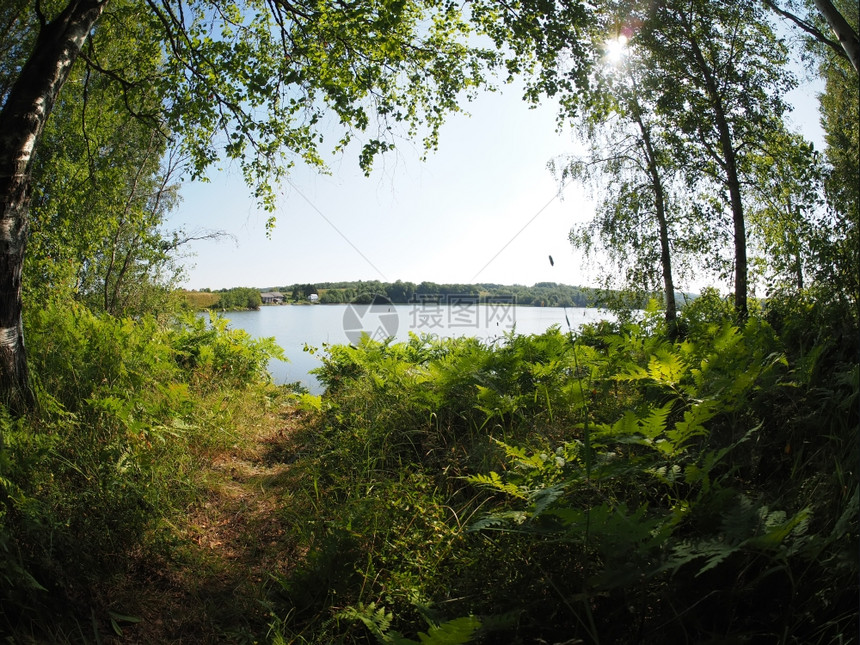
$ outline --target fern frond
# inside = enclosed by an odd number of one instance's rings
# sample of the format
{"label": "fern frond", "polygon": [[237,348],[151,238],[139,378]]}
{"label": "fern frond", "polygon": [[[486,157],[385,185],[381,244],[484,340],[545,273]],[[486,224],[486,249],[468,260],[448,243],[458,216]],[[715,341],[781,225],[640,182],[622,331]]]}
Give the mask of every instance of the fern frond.
{"label": "fern frond", "polygon": [[565,488],[565,484],[557,484],[557,485],[533,491],[529,496],[529,501],[533,504],[532,513],[532,517],[535,518],[539,516],[558,499],[563,495]]}
{"label": "fern frond", "polygon": [[487,475],[479,474],[465,477],[468,482],[474,484],[513,496],[520,499],[526,499],[527,495],[521,488],[511,483],[503,481],[497,472],[493,471]]}
{"label": "fern frond", "polygon": [[437,625],[433,625],[429,628],[427,633],[419,633],[419,640],[422,645],[462,645],[471,641],[475,633],[481,626],[481,621],[473,616],[468,616],[453,619]]}
{"label": "fern frond", "polygon": [[658,353],[651,356],[647,369],[649,377],[659,384],[674,385],[679,382],[686,368],[685,362],[683,358],[679,353],[663,350]]}
{"label": "fern frond", "polygon": [[625,371],[611,376],[611,380],[623,382],[628,381],[637,381],[651,378],[648,371],[644,368],[635,364],[630,364]]}
{"label": "fern frond", "polygon": [[354,606],[348,606],[335,614],[333,618],[337,621],[341,619],[350,621],[363,623],[368,630],[382,643],[391,643],[395,642],[386,633],[390,629],[393,618],[393,614],[385,611],[384,607],[377,607],[376,603],[373,602],[369,603],[359,603]]}
{"label": "fern frond", "polygon": [[482,530],[495,529],[506,524],[511,524],[522,525],[528,518],[527,512],[519,511],[508,511],[506,512],[498,513],[487,516],[471,524],[466,531],[471,532],[477,532]]}
{"label": "fern frond", "polygon": [[648,416],[639,423],[639,431],[646,437],[653,440],[666,430],[667,420],[673,406],[672,401],[661,407],[652,410]]}

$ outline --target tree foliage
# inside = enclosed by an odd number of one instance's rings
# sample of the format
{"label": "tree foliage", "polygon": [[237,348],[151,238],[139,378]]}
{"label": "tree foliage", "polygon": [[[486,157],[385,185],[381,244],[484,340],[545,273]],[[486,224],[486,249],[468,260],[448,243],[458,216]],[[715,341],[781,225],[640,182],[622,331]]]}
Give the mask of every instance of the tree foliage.
{"label": "tree foliage", "polygon": [[539,283],[531,286],[517,285],[503,285],[491,283],[469,284],[423,282],[418,284],[399,280],[392,283],[373,281],[318,282],[314,285],[296,284],[280,287],[279,291],[292,294],[292,300],[299,301],[306,299],[312,293],[319,293],[321,302],[326,304],[347,303],[380,294],[396,304],[452,303],[464,298],[480,302],[494,302],[523,305],[587,307],[598,305],[598,292],[593,289],[549,282]]}
{"label": "tree foliage", "polygon": [[737,313],[743,318],[747,308],[748,281],[747,222],[749,163],[747,157],[755,150],[768,147],[770,139],[784,130],[782,118],[787,106],[782,97],[794,84],[793,76],[786,70],[787,51],[763,16],[763,9],[757,2],[745,1],[728,4],[699,2],[689,3],[664,3],[642,16],[641,40],[658,61],[661,97],[657,109],[669,118],[675,127],[672,143],[675,157],[683,163],[688,174],[699,173],[711,181],[713,230],[723,227],[730,231],[733,249],[731,266]]}
{"label": "tree foliage", "polygon": [[[675,279],[684,275],[691,254],[704,255],[709,246],[695,203],[688,198],[683,176],[669,153],[664,126],[655,111],[655,97],[649,86],[647,53],[626,47],[627,37],[620,33],[617,38],[592,43],[593,54],[601,56],[602,64],[596,64],[592,73],[590,98],[582,100],[581,114],[576,120],[578,134],[588,147],[587,155],[569,157],[550,164],[563,183],[575,180],[590,186],[599,198],[595,216],[590,222],[574,227],[569,235],[572,244],[583,251],[588,260],[607,256],[611,264],[602,271],[605,289],[617,286],[637,294],[651,294],[662,290],[667,323],[673,330],[676,324]],[[616,60],[611,60],[607,49],[616,47]]]}
{"label": "tree foliage", "polygon": [[237,287],[216,292],[219,298],[215,303],[213,308],[221,310],[259,309],[262,303],[260,291],[254,288],[246,287]]}
{"label": "tree foliage", "polygon": [[[179,159],[167,152],[168,140],[151,124],[129,116],[120,97],[103,76],[93,75],[82,66],[75,70],[44,134],[40,155],[34,170],[34,191],[29,252],[25,272],[26,297],[42,302],[52,298],[78,298],[95,310],[118,314],[153,312],[163,308],[181,272],[174,253],[184,234],[164,231],[164,217],[178,202]],[[123,41],[117,40],[116,48],[122,47]]]}
{"label": "tree foliage", "polygon": [[[88,74],[98,74],[109,80],[129,113],[179,141],[193,177],[200,177],[221,157],[237,162],[261,204],[273,208],[276,183],[297,160],[323,168],[323,149],[344,149],[356,135],[361,134],[360,165],[368,172],[375,155],[393,146],[392,130],[400,124],[409,135],[421,135],[427,148],[434,148],[444,115],[458,109],[463,92],[473,91],[483,80],[483,69],[494,57],[462,42],[469,29],[455,4],[447,0],[379,1],[352,3],[305,0],[295,2],[144,0],[80,0],[46,5],[22,0],[7,5],[0,17],[7,27],[0,48],[9,55],[0,84],[0,225],[5,233],[0,240],[0,295],[4,299],[0,327],[6,329],[0,347],[0,396],[21,410],[32,404],[22,325],[22,273],[29,228],[32,174],[48,120],[77,61],[85,61]],[[335,124],[336,141],[326,141],[323,132]],[[116,41],[134,43],[133,47],[115,48]]]}
{"label": "tree foliage", "polygon": [[[825,146],[817,179],[823,184],[826,214],[817,221],[817,236],[807,255],[817,294],[823,302],[839,301],[848,305],[851,317],[860,317],[857,307],[860,300],[860,211],[860,94],[856,64],[852,64],[845,46],[852,38],[856,45],[860,11],[852,0],[839,0],[832,2],[800,1],[765,3],[803,34],[803,54],[811,72],[824,81],[824,91],[819,97],[821,124],[825,134]],[[831,20],[824,13],[838,13],[848,39],[841,43],[836,37]]]}
{"label": "tree foliage", "polygon": [[[462,91],[474,90],[482,82],[481,67],[490,55],[467,47],[458,38],[469,29],[452,3],[435,0],[406,2],[383,0],[355,3],[306,1],[285,3],[253,1],[243,4],[226,1],[182,4],[147,2],[146,20],[157,23],[153,29],[164,52],[164,63],[153,83],[167,99],[163,113],[168,130],[182,134],[191,155],[194,172],[201,176],[218,155],[221,143],[227,158],[239,161],[246,178],[264,204],[273,205],[272,178],[282,177],[297,160],[322,167],[325,149],[341,149],[361,133],[361,166],[368,171],[375,155],[393,146],[388,130],[402,122],[409,134],[423,134],[425,147],[434,148],[444,114],[458,110]],[[325,142],[324,127],[334,122],[341,126],[340,138]]]}
{"label": "tree foliage", "polygon": [[807,279],[818,264],[824,241],[831,232],[826,224],[823,209],[822,165],[819,157],[811,144],[798,135],[785,133],[780,140],[774,137],[768,148],[750,156],[751,175],[756,180],[750,183],[751,194],[749,216],[752,234],[751,245],[755,255],[753,269],[764,281],[769,294],[776,290],[799,292],[808,284]]}
{"label": "tree foliage", "polygon": [[[730,3],[692,2],[647,3],[625,0],[593,4],[579,22],[554,25],[554,56],[547,56],[547,42],[511,29],[508,38],[524,38],[520,46],[532,56],[530,100],[542,95],[560,97],[560,118],[572,120],[589,146],[588,154],[562,166],[562,177],[575,176],[601,189],[596,218],[572,232],[572,241],[586,250],[598,248],[611,259],[606,276],[651,293],[661,280],[664,294],[675,291],[670,285],[673,255],[680,270],[692,265],[733,283],[735,307],[741,320],[746,314],[747,299],[760,275],[771,281],[792,275],[795,287],[803,284],[797,258],[812,254],[826,235],[820,209],[819,159],[808,144],[789,131],[783,119],[788,107],[783,97],[797,82],[788,67],[788,49],[775,33],[763,5],[750,1]],[[608,57],[607,47],[622,37],[628,46],[615,65]],[[667,317],[671,318],[671,301],[667,298]],[[546,21],[559,14],[547,10]],[[556,2],[556,11],[567,4]]]}
{"label": "tree foliage", "polygon": [[[860,83],[858,74],[852,72],[844,60],[830,57],[819,51],[819,69],[825,80],[825,90],[821,98],[821,122],[825,132],[826,147],[825,152],[826,168],[824,182],[829,213],[831,217],[826,251],[819,266],[822,282],[840,286],[834,295],[848,300],[855,310],[860,306]],[[856,31],[859,20],[856,6],[853,14],[846,12]]]}

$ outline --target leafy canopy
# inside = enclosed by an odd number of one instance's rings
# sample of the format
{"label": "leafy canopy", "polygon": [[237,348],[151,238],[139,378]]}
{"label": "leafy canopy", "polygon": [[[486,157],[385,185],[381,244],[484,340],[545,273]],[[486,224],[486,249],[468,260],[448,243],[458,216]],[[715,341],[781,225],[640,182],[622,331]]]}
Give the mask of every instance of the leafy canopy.
{"label": "leafy canopy", "polygon": [[[323,169],[325,145],[341,151],[361,132],[360,165],[369,172],[374,156],[394,146],[389,130],[401,124],[409,136],[422,134],[428,150],[436,145],[439,128],[446,113],[458,110],[462,91],[472,91],[482,84],[482,70],[494,57],[464,44],[470,30],[453,2],[438,0],[374,0],[366,2],[330,2],[307,0],[295,2],[231,1],[221,0],[181,3],[150,0],[144,7],[139,1],[116,7],[113,19],[130,18],[130,24],[151,23],[164,60],[154,83],[163,99],[158,107],[168,131],[182,133],[197,177],[218,158],[222,144],[227,159],[237,161],[260,202],[272,208],[274,196],[271,180],[281,178],[297,160]],[[340,131],[337,141],[326,141],[328,131]]]}

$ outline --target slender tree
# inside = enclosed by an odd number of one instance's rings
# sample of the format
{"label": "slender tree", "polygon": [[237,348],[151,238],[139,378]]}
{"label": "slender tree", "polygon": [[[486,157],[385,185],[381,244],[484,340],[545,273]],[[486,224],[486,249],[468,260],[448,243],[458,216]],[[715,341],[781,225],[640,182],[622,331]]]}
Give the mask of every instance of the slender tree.
{"label": "slender tree", "polygon": [[[759,154],[772,134],[777,140],[786,132],[782,117],[787,108],[782,98],[794,85],[793,77],[786,69],[787,50],[774,34],[763,5],[755,0],[715,3],[704,0],[649,2],[638,0],[608,0],[581,6],[577,14],[572,2],[505,3],[494,18],[500,40],[513,39],[512,51],[529,53],[531,63],[508,66],[531,74],[526,97],[535,102],[548,95],[559,98],[561,119],[597,118],[614,113],[620,104],[637,132],[649,195],[663,195],[663,200],[649,198],[657,230],[660,226],[657,203],[662,200],[665,214],[665,190],[655,178],[655,172],[677,172],[686,188],[685,204],[696,206],[688,211],[690,230],[697,236],[696,217],[703,216],[711,241],[720,241],[728,229],[732,247],[730,275],[735,289],[734,306],[741,321],[748,312],[748,264],[746,203],[750,200],[750,155]],[[607,39],[621,32],[631,39],[649,60],[647,89],[655,98],[651,104],[643,106],[641,94],[621,100],[599,82],[600,51]],[[629,211],[642,208],[642,192],[618,191],[618,205]],[[530,11],[542,14],[535,31],[528,28]],[[655,140],[653,123],[660,123],[660,145]],[[661,244],[660,264],[667,259],[666,244]],[[710,244],[701,251],[712,252],[717,246]],[[608,160],[613,154],[597,155]],[[619,218],[625,211],[614,209]]]}
{"label": "slender tree", "polygon": [[749,175],[748,154],[766,145],[771,135],[784,132],[783,115],[787,107],[781,97],[793,86],[793,78],[786,69],[787,53],[768,24],[759,5],[747,0],[731,3],[710,3],[697,0],[692,2],[666,2],[649,6],[642,16],[640,39],[659,66],[662,87],[658,110],[676,125],[673,157],[686,165],[688,175],[701,173],[713,180],[728,203],[733,249],[734,306],[739,319],[745,319],[748,311],[748,266],[745,182]]}
{"label": "slender tree", "polygon": [[[816,220],[811,241],[805,242],[803,255],[821,300],[833,298],[848,301],[855,317],[860,317],[860,198],[860,76],[858,72],[858,28],[860,24],[860,9],[854,0],[838,0],[822,2],[815,0],[764,0],[764,4],[801,31],[805,37],[805,51],[813,67],[825,84],[820,100],[821,124],[825,133],[825,148],[822,157],[824,167],[822,177],[828,216]],[[807,187],[815,182],[805,181]]]}
{"label": "slender tree", "polygon": [[[660,141],[659,126],[653,121],[653,112],[644,108],[645,97],[635,76],[642,72],[641,61],[633,60],[631,52],[623,52],[625,60],[613,65],[602,79],[592,79],[592,87],[601,86],[606,93],[603,102],[582,107],[578,130],[591,149],[587,156],[574,158],[564,167],[563,182],[568,176],[592,183],[598,190],[600,198],[595,217],[590,223],[573,228],[569,240],[589,254],[598,237],[602,242],[601,246],[625,277],[626,286],[641,294],[653,293],[659,280],[663,292],[667,327],[672,337],[677,332],[677,311],[673,265],[673,235],[680,238],[680,233],[673,231],[672,210],[676,211],[670,188],[673,170]],[[694,227],[688,226],[686,230],[689,234]],[[609,107],[607,114],[601,106]],[[659,279],[654,273],[659,268]]]}
{"label": "slender tree", "polygon": [[856,73],[860,74],[860,40],[858,36],[856,25],[856,5],[855,9],[855,23],[853,27],[846,18],[830,0],[814,0],[814,4],[831,29],[839,43],[842,47]]}
{"label": "slender tree", "polygon": [[801,7],[796,7],[796,2],[781,2],[777,0],[764,0],[764,4],[818,43],[822,44],[850,63],[856,73],[860,74],[860,41],[857,34],[857,3],[852,0],[840,0],[835,4],[829,0],[806,0]]}
{"label": "slender tree", "polygon": [[761,254],[756,258],[759,272],[768,283],[769,291],[777,290],[799,292],[808,286],[807,277],[815,264],[825,237],[830,233],[824,218],[821,162],[812,145],[797,134],[785,133],[782,141],[772,136],[769,147],[749,156],[751,174],[756,181],[750,182],[749,218],[752,244]]}
{"label": "slender tree", "polygon": [[[820,96],[821,123],[825,134],[824,160],[825,164],[824,184],[829,217],[828,223],[830,232],[820,253],[821,260],[816,271],[820,283],[829,286],[827,290],[831,296],[848,304],[856,321],[860,320],[860,76],[844,59],[830,55],[826,48],[813,46],[813,52],[819,71],[825,82],[825,90]],[[851,6],[851,2],[840,2],[844,15],[850,16],[856,32],[860,17],[855,3],[852,16],[847,9]]]}

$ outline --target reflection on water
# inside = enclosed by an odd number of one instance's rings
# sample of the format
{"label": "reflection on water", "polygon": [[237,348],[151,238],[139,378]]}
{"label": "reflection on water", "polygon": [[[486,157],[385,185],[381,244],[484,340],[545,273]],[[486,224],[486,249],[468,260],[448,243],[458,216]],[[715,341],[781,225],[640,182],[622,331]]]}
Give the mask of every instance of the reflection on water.
{"label": "reflection on water", "polygon": [[410,333],[431,333],[443,337],[473,336],[487,340],[497,339],[512,331],[524,334],[541,333],[553,325],[567,329],[566,314],[574,330],[583,324],[611,318],[611,314],[599,309],[535,307],[518,307],[488,303],[465,305],[424,303],[420,305],[396,305],[379,302],[366,305],[328,305],[266,306],[257,311],[231,312],[224,314],[234,328],[244,329],[254,337],[273,337],[283,349],[290,362],[272,361],[270,370],[276,383],[300,381],[314,393],[319,394],[322,389],[318,381],[309,371],[321,365],[319,358],[303,351],[305,345],[318,348],[325,344],[348,344],[357,331],[363,330],[378,338],[393,335],[397,341],[407,341]]}

